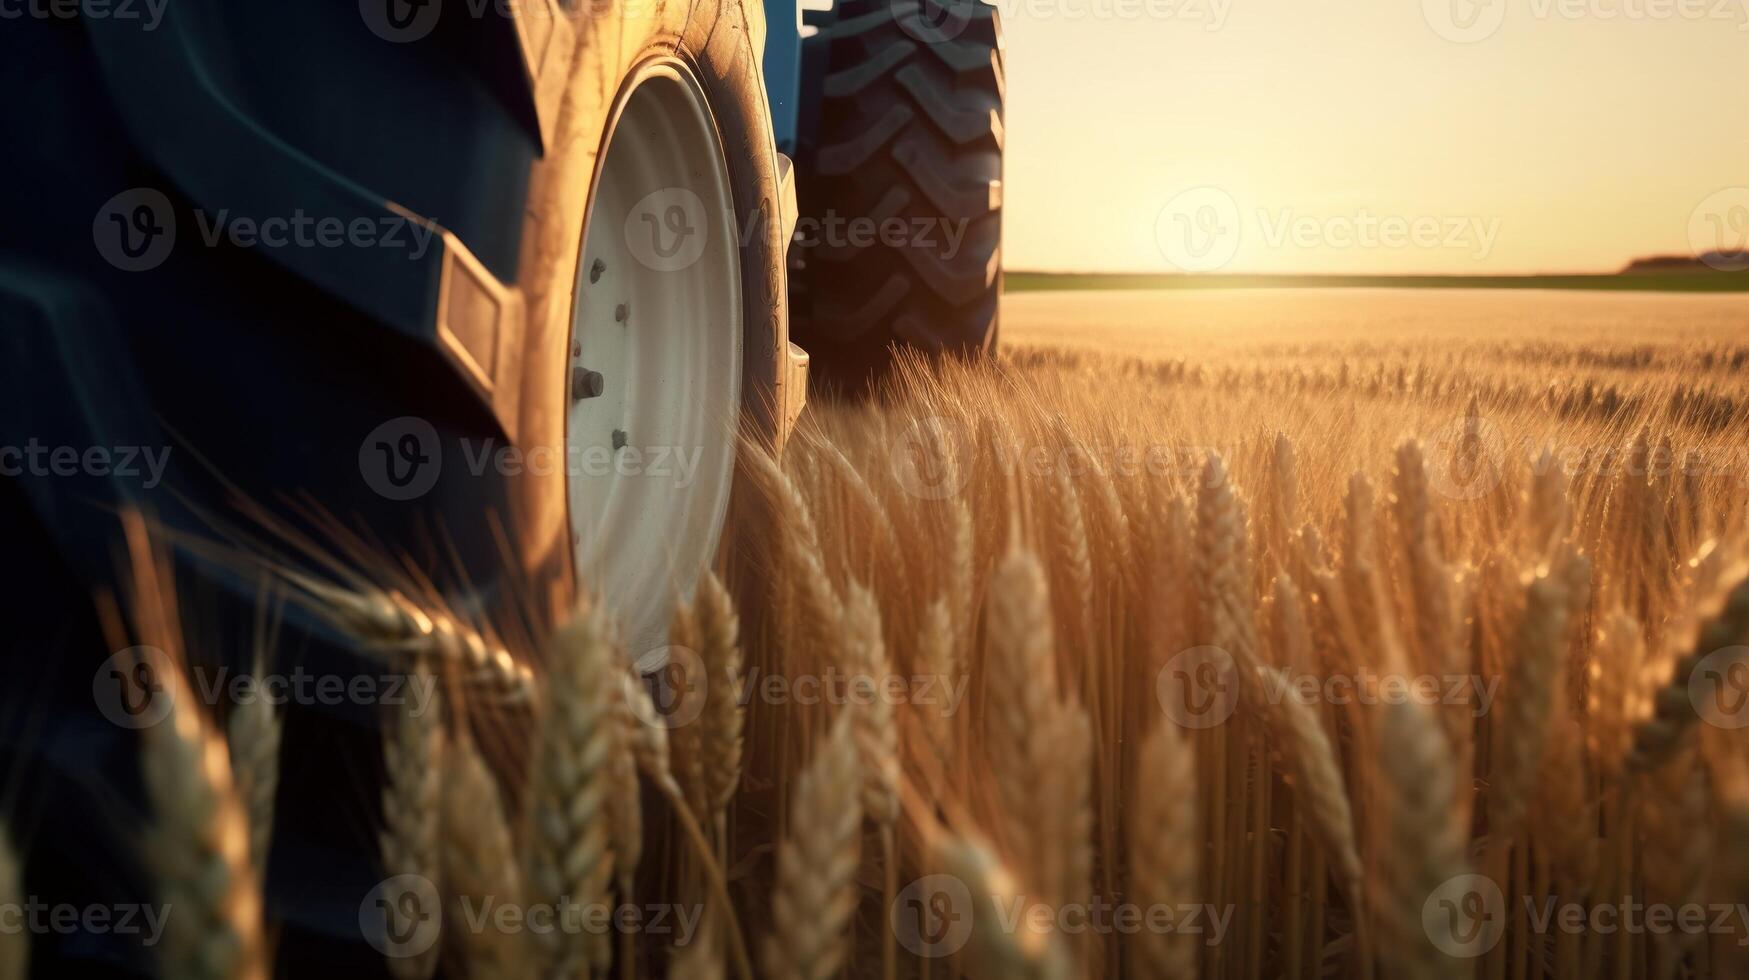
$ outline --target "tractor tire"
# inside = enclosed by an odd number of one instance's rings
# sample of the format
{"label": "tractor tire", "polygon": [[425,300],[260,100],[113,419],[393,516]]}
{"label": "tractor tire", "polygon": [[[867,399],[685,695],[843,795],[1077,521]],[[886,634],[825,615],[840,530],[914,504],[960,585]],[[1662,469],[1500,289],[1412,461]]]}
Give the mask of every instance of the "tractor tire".
{"label": "tractor tire", "polygon": [[844,0],[804,45],[804,92],[818,91],[817,124],[798,144],[801,220],[791,258],[797,339],[814,357],[816,379],[840,391],[860,391],[889,373],[897,348],[911,348],[929,355],[975,355],[995,350],[999,317],[1005,69],[998,11],[977,0],[878,0]]}
{"label": "tractor tire", "polygon": [[[641,477],[673,488],[707,428],[733,458],[737,420],[752,437],[777,443],[799,410],[805,360],[788,342],[785,194],[794,179],[776,149],[759,64],[764,12],[756,0],[481,4],[392,0],[259,6],[192,0],[150,7],[161,23],[67,13],[11,21],[0,33],[0,83],[38,95],[0,102],[0,394],[0,533],[20,583],[4,611],[21,632],[0,657],[0,784],[8,788],[7,836],[27,856],[25,892],[77,907],[149,902],[155,890],[136,824],[149,810],[139,772],[141,737],[103,704],[104,672],[122,644],[94,598],[129,595],[117,512],[145,512],[184,602],[191,668],[356,680],[410,668],[339,629],[306,601],[287,603],[265,666],[244,640],[285,595],[246,554],[346,588],[396,588],[471,627],[540,636],[615,573],[583,568],[578,510],[576,448],[603,450],[612,477],[627,445],[664,451],[666,476],[645,453]],[[382,976],[385,959],[361,929],[360,909],[379,882],[384,702],[286,702],[275,832],[261,871],[278,975]],[[128,935],[32,935],[33,974],[156,976],[153,952]],[[686,555],[671,536],[648,551],[669,563],[671,587],[648,590],[666,604],[705,563],[733,564],[732,507],[719,495],[694,507],[677,500],[673,519],[710,532]],[[602,534],[656,534],[634,505],[656,491],[629,485],[600,492]],[[633,658],[660,648],[660,636],[634,626],[624,637]],[[62,465],[60,453],[113,450],[105,467]],[[618,133],[634,131],[619,187],[612,186]],[[690,385],[700,371],[727,404],[707,406]],[[686,310],[673,305],[705,271],[716,277]],[[221,723],[233,706],[222,692],[201,708]],[[631,418],[583,415],[600,405]]]}

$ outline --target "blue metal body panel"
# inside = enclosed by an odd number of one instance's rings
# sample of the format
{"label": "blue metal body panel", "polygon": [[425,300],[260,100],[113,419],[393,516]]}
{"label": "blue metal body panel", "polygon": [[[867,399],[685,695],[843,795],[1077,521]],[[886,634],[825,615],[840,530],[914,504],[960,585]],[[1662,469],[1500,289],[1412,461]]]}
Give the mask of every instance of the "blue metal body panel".
{"label": "blue metal body panel", "polygon": [[764,0],[767,26],[763,71],[771,112],[774,134],[779,151],[794,156],[798,136],[801,66],[801,13],[798,0]]}

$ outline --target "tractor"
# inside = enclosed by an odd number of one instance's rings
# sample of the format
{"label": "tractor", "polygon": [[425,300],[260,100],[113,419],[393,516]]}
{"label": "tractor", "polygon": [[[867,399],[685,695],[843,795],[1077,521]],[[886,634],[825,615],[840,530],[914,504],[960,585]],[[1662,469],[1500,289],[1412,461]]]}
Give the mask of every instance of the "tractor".
{"label": "tractor", "polygon": [[[147,513],[184,600],[202,608],[200,629],[243,670],[264,604],[263,578],[210,543],[284,556],[291,541],[334,543],[335,563],[379,561],[445,595],[459,616],[486,623],[510,609],[559,609],[587,593],[612,607],[640,664],[660,666],[670,610],[707,568],[733,562],[737,455],[748,440],[779,449],[797,423],[809,388],[865,396],[907,351],[970,357],[994,349],[1000,288],[1004,59],[996,10],[976,0],[845,0],[807,10],[782,0],[314,0],[279,5],[218,0],[33,0],[0,10],[0,133],[0,528],[8,562],[4,796],[32,892],[46,902],[118,904],[139,898],[137,733],[99,709],[116,640],[102,597],[126,594],[118,514]],[[311,762],[282,772],[280,832],[267,861],[266,897],[286,975],[361,962],[357,901],[372,881],[370,828],[341,803],[369,799],[380,721],[373,705],[291,705],[286,746]],[[291,603],[276,615],[281,668],[344,676],[381,667],[330,623]],[[33,957],[63,974],[152,972],[138,941],[114,933],[34,936]]]}

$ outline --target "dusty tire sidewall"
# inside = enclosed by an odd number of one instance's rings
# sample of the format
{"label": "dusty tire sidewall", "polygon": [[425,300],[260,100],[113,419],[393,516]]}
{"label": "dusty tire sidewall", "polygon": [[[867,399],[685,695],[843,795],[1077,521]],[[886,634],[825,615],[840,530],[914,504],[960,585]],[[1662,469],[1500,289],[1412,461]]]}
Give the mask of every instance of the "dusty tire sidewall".
{"label": "dusty tire sidewall", "polygon": [[[532,173],[522,241],[522,282],[527,313],[526,361],[519,413],[519,441],[525,446],[564,447],[567,377],[578,260],[589,221],[622,222],[625,216],[588,214],[613,114],[623,105],[632,77],[651,61],[671,60],[692,74],[707,98],[724,154],[737,221],[744,330],[742,392],[743,429],[766,441],[775,437],[775,400],[782,357],[788,342],[787,294],[774,141],[759,63],[752,41],[762,10],[748,10],[740,0],[706,0],[691,6],[634,0],[587,8],[572,21],[577,35],[553,142]],[[512,492],[528,550],[524,568],[549,600],[551,617],[562,618],[576,597],[565,475],[561,472],[540,478],[529,477]],[[743,509],[733,498],[716,565],[722,569],[734,547],[734,530]],[[733,497],[745,495],[739,479]]]}

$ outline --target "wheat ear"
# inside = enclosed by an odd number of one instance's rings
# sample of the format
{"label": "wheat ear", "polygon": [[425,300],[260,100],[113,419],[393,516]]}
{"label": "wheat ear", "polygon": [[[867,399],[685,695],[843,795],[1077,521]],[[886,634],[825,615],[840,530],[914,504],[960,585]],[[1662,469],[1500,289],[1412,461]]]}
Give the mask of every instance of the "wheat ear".
{"label": "wheat ear", "polygon": [[917,662],[921,673],[932,680],[937,699],[934,703],[918,703],[916,709],[923,735],[938,770],[945,775],[949,770],[954,747],[950,696],[961,675],[954,638],[954,622],[946,601],[937,598],[926,610],[918,644]]}
{"label": "wheat ear", "polygon": [[740,980],[751,980],[752,972],[750,961],[728,891],[723,871],[672,769],[666,723],[656,710],[645,684],[628,672],[622,675],[621,706],[629,707],[634,724],[629,729],[630,752],[638,767],[668,800],[704,875],[713,897],[722,911],[731,957]]}
{"label": "wheat ear", "polygon": [[858,697],[852,711],[863,778],[862,809],[877,825],[890,826],[897,820],[899,766],[896,728],[893,717],[893,706],[886,694],[886,682],[891,673],[882,635],[879,609],[873,594],[859,583],[853,583],[847,593],[840,630],[844,647],[843,666]]}
{"label": "wheat ear", "polygon": [[265,880],[273,825],[279,766],[279,753],[284,723],[283,714],[264,698],[244,700],[235,706],[227,723],[227,739],[238,796],[244,801],[250,830],[251,858],[260,880]]}
{"label": "wheat ear", "polygon": [[948,837],[937,843],[938,865],[949,875],[965,885],[974,906],[971,917],[971,947],[981,976],[1018,980],[1067,980],[1075,975],[1072,962],[1053,931],[1035,928],[1031,917],[1023,916],[1019,928],[1004,928],[1004,913],[1022,898],[1018,882],[985,845],[965,838]]}
{"label": "wheat ear", "polygon": [[[412,875],[436,882],[441,864],[441,789],[445,744],[439,702],[435,700],[422,711],[407,709],[395,717],[384,746],[385,782],[383,794],[384,829],[379,837],[384,871],[390,876]],[[388,971],[400,980],[423,980],[435,974],[439,949],[436,944],[416,954],[390,956],[387,960]],[[415,667],[414,676],[424,675],[421,667]]]}
{"label": "wheat ear", "polygon": [[501,645],[442,612],[428,610],[396,590],[349,591],[296,573],[283,573],[288,582],[310,596],[314,610],[360,640],[368,651],[409,661],[422,658],[439,665],[438,674],[460,676],[469,688],[470,696],[510,704],[527,704],[535,685],[532,671]]}
{"label": "wheat ear", "polygon": [[1424,978],[1457,976],[1458,966],[1432,945],[1423,925],[1423,908],[1429,897],[1444,884],[1465,871],[1463,831],[1453,818],[1454,802],[1452,760],[1440,727],[1425,707],[1410,701],[1382,704],[1379,717],[1380,789],[1388,819],[1388,831],[1378,863],[1379,884],[1376,909],[1381,945],[1379,953],[1393,977]]}
{"label": "wheat ear", "polygon": [[[616,710],[624,698],[616,683],[620,672],[601,612],[592,609],[559,630],[551,642],[550,669],[542,701],[530,781],[529,830],[524,879],[531,902],[561,910],[567,902],[586,910],[604,902],[612,865],[606,795],[615,789],[609,770],[624,730]],[[535,936],[543,976],[577,976],[587,968],[595,936],[555,929]]]}
{"label": "wheat ear", "polygon": [[787,838],[780,843],[777,856],[777,878],[771,908],[774,932],[764,945],[763,973],[772,980],[827,980],[837,975],[845,961],[845,939],[857,902],[855,875],[859,863],[862,780],[851,713],[845,711],[838,716],[828,736],[816,744],[815,754],[797,779]]}
{"label": "wheat ear", "polygon": [[[4,825],[0,825],[0,908],[22,908],[25,900],[23,885],[22,867]],[[0,932],[0,980],[25,980],[29,958],[29,931],[24,929],[9,929]]]}
{"label": "wheat ear", "polygon": [[781,506],[783,518],[776,523],[782,555],[801,598],[801,612],[804,618],[801,639],[805,652],[820,652],[830,648],[832,630],[838,620],[839,599],[821,555],[819,535],[806,499],[789,476],[763,448],[754,444],[746,444],[739,457],[747,466],[756,483]]}
{"label": "wheat ear", "polygon": [[733,798],[741,778],[744,723],[743,694],[743,656],[739,639],[739,622],[729,593],[717,576],[708,572],[700,582],[696,604],[707,693],[703,720],[702,743],[704,795],[713,813],[721,813]]}
{"label": "wheat ear", "polygon": [[[447,889],[461,899],[519,908],[523,900],[521,877],[500,789],[471,737],[464,732],[449,745],[444,758],[446,773],[443,789],[442,833],[443,874]],[[470,977],[520,978],[527,965],[522,937],[487,926],[482,932],[468,931],[465,936],[465,956]]]}
{"label": "wheat ear", "polygon": [[[1720,610],[1701,624],[1694,646],[1676,665],[1670,681],[1654,695],[1653,716],[1636,727],[1628,763],[1630,770],[1644,772],[1659,767],[1677,752],[1698,719],[1689,685],[1702,661],[1720,651],[1749,644],[1749,579],[1743,579],[1728,593]],[[1741,664],[1748,655],[1739,653],[1736,660]]]}
{"label": "wheat ear", "polygon": [[[1266,716],[1274,720],[1285,766],[1314,834],[1335,864],[1334,873],[1349,899],[1358,901],[1362,870],[1349,798],[1338,759],[1313,706],[1290,693]],[[1300,595],[1289,576],[1283,572],[1275,582],[1275,626],[1287,664],[1301,665],[1311,663],[1311,640]]]}
{"label": "wheat ear", "polygon": [[990,760],[999,799],[1003,842],[1034,889],[1043,886],[1051,856],[1034,811],[1044,801],[1046,772],[1059,759],[1049,731],[1059,703],[1050,608],[1050,595],[1043,570],[1032,552],[1017,549],[1010,552],[997,568],[989,585],[987,627],[990,638],[987,678],[989,690],[987,745],[1001,749]]}
{"label": "wheat ear", "polygon": [[632,882],[643,851],[643,817],[638,779],[639,767],[634,742],[647,727],[639,720],[632,702],[642,691],[638,680],[629,669],[617,672],[620,683],[616,686],[609,682],[615,693],[614,712],[621,728],[608,761],[606,775],[610,788],[606,802],[612,858],[616,883],[622,900],[632,895]]}
{"label": "wheat ear", "polygon": [[[1200,840],[1194,752],[1170,722],[1159,724],[1143,743],[1137,759],[1137,800],[1130,824],[1130,901],[1141,909],[1162,905],[1182,907],[1197,901],[1200,875]],[[1136,934],[1131,947],[1134,976],[1151,980],[1176,980],[1197,975],[1197,953],[1193,935],[1145,928]]]}
{"label": "wheat ear", "polygon": [[209,728],[197,710],[194,694],[176,673],[158,678],[173,705],[166,719],[146,730],[143,763],[146,791],[154,814],[146,839],[146,851],[155,874],[161,904],[174,912],[167,916],[158,956],[162,975],[187,980],[254,980],[265,977],[261,895],[251,867],[249,828],[243,805],[234,792],[225,745]]}
{"label": "wheat ear", "polygon": [[[1677,909],[1705,902],[1709,876],[1715,860],[1713,835],[1708,834],[1708,793],[1705,768],[1699,764],[1695,750],[1689,749],[1645,777],[1647,792],[1640,794],[1636,825],[1641,837],[1640,862],[1647,898]],[[1679,962],[1700,935],[1677,929],[1661,947],[1656,976],[1666,978],[1675,976]]]}
{"label": "wheat ear", "polygon": [[1549,720],[1554,700],[1562,694],[1555,688],[1564,651],[1568,599],[1563,575],[1538,574],[1525,587],[1525,601],[1501,709],[1503,713],[1496,731],[1504,741],[1496,754],[1495,769],[1490,787],[1490,845],[1504,852],[1521,828],[1541,767],[1549,735]]}

